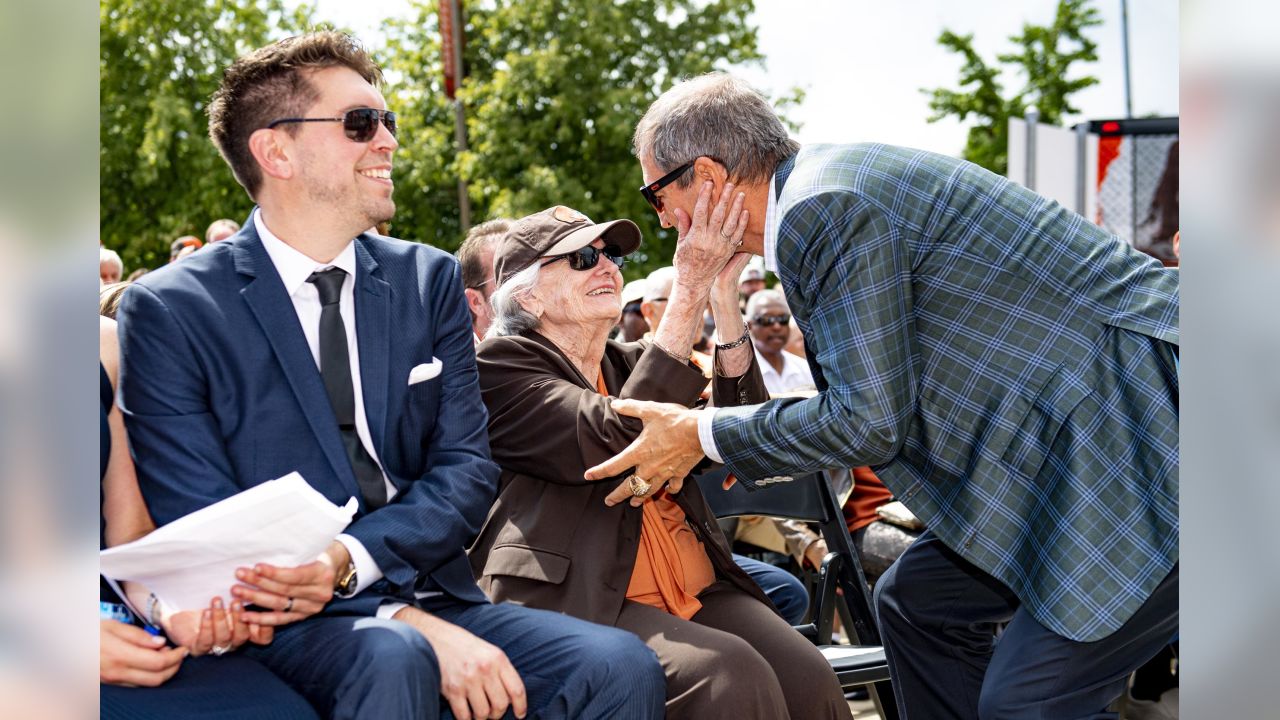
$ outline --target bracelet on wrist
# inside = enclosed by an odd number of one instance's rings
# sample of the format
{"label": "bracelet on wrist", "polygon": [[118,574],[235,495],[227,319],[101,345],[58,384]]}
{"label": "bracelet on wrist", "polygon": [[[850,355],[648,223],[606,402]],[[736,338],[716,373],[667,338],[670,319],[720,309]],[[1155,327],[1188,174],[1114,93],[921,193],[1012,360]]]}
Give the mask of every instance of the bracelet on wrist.
{"label": "bracelet on wrist", "polygon": [[716,350],[730,350],[738,347],[748,342],[750,338],[749,330],[745,330],[742,336],[738,339],[729,343],[723,344],[716,343]]}

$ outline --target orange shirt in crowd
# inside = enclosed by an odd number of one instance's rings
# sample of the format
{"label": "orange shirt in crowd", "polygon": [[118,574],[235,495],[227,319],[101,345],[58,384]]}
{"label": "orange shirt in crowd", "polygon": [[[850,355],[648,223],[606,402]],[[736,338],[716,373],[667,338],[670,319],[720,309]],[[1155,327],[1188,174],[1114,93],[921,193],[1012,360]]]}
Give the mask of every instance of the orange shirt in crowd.
{"label": "orange shirt in crowd", "polygon": [[848,529],[852,533],[880,519],[876,512],[877,508],[890,502],[893,498],[892,492],[883,484],[869,467],[858,467],[852,469],[854,485],[848,501],[843,505],[842,510]]}

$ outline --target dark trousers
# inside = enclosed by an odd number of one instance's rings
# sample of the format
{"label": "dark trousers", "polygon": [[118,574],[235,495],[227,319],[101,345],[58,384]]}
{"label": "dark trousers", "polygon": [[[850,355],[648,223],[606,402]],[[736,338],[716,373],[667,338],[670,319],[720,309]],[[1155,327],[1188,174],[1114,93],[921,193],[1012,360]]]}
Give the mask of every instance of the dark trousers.
{"label": "dark trousers", "polygon": [[732,557],[734,561],[763,591],[778,610],[784,620],[793,626],[803,622],[809,603],[808,593],[803,583],[786,569],[734,553]]}
{"label": "dark trousers", "polygon": [[259,663],[237,654],[223,657],[205,656],[185,659],[174,677],[157,688],[123,687],[104,684],[100,686],[100,718],[112,720],[169,720],[173,718],[190,718],[196,720],[317,720],[317,714],[305,700]]}
{"label": "dark trousers", "polygon": [[[1178,568],[1177,564],[1136,614],[1112,635],[1094,642],[1075,642],[1046,629],[1027,612],[1007,587],[960,557],[929,531],[923,534],[880,579],[875,591],[875,605],[902,720],[1029,718],[1116,718],[1104,708],[1124,691],[1127,676],[1173,639],[1178,627]],[[994,631],[1001,621],[1009,623],[997,640]]]}
{"label": "dark trousers", "polygon": [[722,718],[736,720],[822,720],[851,717],[849,708],[830,665],[815,647],[762,602],[726,582],[718,581],[698,595],[703,608],[687,621],[665,611],[626,600],[616,626],[639,636],[656,652],[667,678],[667,720]]}
{"label": "dark trousers", "polygon": [[[429,612],[503,649],[525,684],[529,707],[528,718],[624,718],[649,720],[663,717],[664,677],[654,653],[632,634],[554,613],[505,604],[469,604],[450,602],[432,606]],[[321,616],[281,629],[271,646],[251,648],[249,652],[307,698],[325,717],[427,720],[453,717],[440,693],[440,675],[435,654],[423,635],[404,622],[359,616]]]}

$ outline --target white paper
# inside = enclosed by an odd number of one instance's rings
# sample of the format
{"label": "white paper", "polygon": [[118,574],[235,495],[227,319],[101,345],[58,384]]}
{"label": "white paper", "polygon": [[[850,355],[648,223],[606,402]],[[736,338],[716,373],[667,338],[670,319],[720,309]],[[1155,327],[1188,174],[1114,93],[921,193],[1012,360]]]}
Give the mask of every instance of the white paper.
{"label": "white paper", "polygon": [[268,481],[183,517],[133,542],[100,552],[100,572],[112,580],[140,582],[171,608],[182,610],[206,609],[213,597],[220,595],[228,608],[231,602],[230,588],[236,583],[235,569],[261,563],[290,567],[312,563],[350,522],[358,506],[353,496],[344,507],[335,506],[294,472],[279,479]]}

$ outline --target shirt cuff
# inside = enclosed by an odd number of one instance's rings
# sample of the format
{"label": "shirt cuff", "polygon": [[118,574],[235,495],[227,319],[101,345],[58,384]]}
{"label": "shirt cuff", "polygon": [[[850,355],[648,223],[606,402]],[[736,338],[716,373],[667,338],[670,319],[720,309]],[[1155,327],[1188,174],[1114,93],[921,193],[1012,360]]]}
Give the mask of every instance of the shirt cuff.
{"label": "shirt cuff", "polygon": [[712,429],[717,410],[705,410],[698,413],[698,435],[703,453],[714,462],[723,464],[724,460],[719,452],[714,439]]}
{"label": "shirt cuff", "polygon": [[376,612],[376,618],[385,620],[394,619],[394,615],[402,608],[408,607],[407,603],[392,601],[386,601],[381,604]]}
{"label": "shirt cuff", "polygon": [[383,573],[368,551],[358,539],[353,536],[344,533],[338,535],[336,539],[344,545],[348,551],[355,566],[357,577],[357,585],[349,597],[358,594],[383,577]]}

